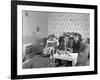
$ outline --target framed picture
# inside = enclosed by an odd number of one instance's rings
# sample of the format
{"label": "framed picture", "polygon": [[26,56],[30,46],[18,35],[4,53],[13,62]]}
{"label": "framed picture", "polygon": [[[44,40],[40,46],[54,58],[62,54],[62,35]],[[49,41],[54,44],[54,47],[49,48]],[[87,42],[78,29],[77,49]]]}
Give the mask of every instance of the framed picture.
{"label": "framed picture", "polygon": [[82,75],[97,74],[97,6],[95,5],[75,4],[55,3],[41,2],[21,1],[11,1],[11,78],[14,79],[34,78],[51,77],[65,76]]}

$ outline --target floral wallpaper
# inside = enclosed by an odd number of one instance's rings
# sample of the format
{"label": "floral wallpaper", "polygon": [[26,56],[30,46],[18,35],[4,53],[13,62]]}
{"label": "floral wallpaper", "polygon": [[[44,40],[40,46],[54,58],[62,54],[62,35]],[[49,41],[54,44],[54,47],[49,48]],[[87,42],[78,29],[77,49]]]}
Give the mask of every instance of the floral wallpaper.
{"label": "floral wallpaper", "polygon": [[48,16],[48,34],[52,34],[52,33],[56,35],[57,36],[63,35],[61,34],[64,32],[77,32],[81,34],[83,38],[84,37],[89,37],[90,33],[90,14],[86,13],[49,13]]}

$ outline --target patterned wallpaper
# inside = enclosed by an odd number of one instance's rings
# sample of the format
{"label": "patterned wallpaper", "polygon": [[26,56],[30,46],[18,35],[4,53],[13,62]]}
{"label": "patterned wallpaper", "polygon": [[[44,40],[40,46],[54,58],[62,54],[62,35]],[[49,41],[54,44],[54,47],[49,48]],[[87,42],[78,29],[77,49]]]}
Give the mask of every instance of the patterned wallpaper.
{"label": "patterned wallpaper", "polygon": [[90,14],[86,13],[49,13],[48,16],[48,34],[54,33],[52,34],[56,34],[54,35],[58,36],[62,35],[63,32],[77,32],[81,34],[83,38],[85,37],[89,37],[90,31],[90,23],[89,25],[90,21]]}

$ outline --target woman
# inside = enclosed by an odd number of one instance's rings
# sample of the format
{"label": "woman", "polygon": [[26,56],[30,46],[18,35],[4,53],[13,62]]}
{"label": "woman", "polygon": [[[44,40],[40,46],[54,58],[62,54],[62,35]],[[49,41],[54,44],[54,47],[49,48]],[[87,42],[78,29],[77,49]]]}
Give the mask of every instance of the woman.
{"label": "woman", "polygon": [[67,43],[66,47],[67,51],[73,52],[73,46],[74,38],[73,37],[69,37],[68,43]]}
{"label": "woman", "polygon": [[[69,37],[66,42],[66,50],[68,55],[68,52],[71,53],[69,52],[73,52],[73,44],[74,38],[73,37]],[[72,61],[65,60],[67,61],[64,62],[64,66],[69,67],[67,66],[72,66]]]}
{"label": "woman", "polygon": [[89,57],[88,59],[90,49],[89,48],[89,44],[88,46],[86,42],[81,42],[80,49],[79,53],[80,51],[80,53],[78,57],[77,64],[75,65],[80,66],[84,66],[89,65]]}
{"label": "woman", "polygon": [[73,53],[79,53],[80,46],[79,35],[76,33],[75,32],[74,36],[73,49]]}

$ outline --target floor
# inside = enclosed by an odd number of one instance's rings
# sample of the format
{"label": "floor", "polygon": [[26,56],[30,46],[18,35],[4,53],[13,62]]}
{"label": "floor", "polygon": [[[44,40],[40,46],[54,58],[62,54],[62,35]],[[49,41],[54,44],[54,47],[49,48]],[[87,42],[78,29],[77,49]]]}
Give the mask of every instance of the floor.
{"label": "floor", "polygon": [[[23,69],[37,68],[42,68],[51,67],[55,67],[55,61],[54,60],[50,60],[50,58],[51,57],[47,56],[36,55],[35,57],[28,61],[24,63],[23,64]],[[79,60],[78,58],[78,64],[75,66],[88,66],[89,64],[89,60],[86,61],[86,58],[84,62],[84,59],[83,61],[81,57]]]}
{"label": "floor", "polygon": [[51,61],[49,57],[44,57],[40,55],[39,57],[38,55],[29,61],[23,64],[23,68],[43,68],[48,66],[48,65]]}

